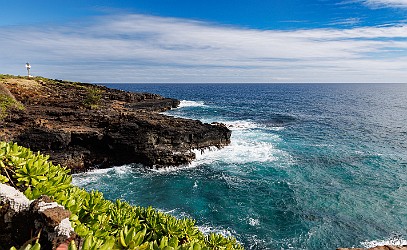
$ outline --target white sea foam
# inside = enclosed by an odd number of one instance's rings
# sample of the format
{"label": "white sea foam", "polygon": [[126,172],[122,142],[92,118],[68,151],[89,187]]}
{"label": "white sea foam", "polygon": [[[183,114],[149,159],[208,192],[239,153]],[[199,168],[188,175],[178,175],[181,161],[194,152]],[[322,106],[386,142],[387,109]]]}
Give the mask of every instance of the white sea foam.
{"label": "white sea foam", "polygon": [[259,219],[249,218],[248,223],[248,224],[252,226],[256,226],[260,225],[260,223]]}
{"label": "white sea foam", "polygon": [[285,129],[285,127],[278,126],[276,127],[270,127],[270,130],[277,131],[281,131]]}
{"label": "white sea foam", "polygon": [[206,106],[203,101],[193,101],[185,100],[181,100],[180,105],[179,104],[178,108],[189,107],[204,107]]}
{"label": "white sea foam", "polygon": [[407,245],[407,240],[403,239],[401,236],[397,235],[388,239],[382,240],[377,240],[361,242],[361,245],[365,248],[372,248],[378,246],[383,246],[387,245],[396,246],[402,246]]}
{"label": "white sea foam", "polygon": [[243,131],[237,131],[232,134],[231,144],[220,150],[213,150],[213,149],[202,152],[199,150],[194,151],[197,157],[194,164],[209,164],[218,161],[223,161],[229,163],[241,164],[251,162],[272,162],[277,160],[281,156],[286,155],[286,153],[278,149],[273,145],[281,139],[275,135]]}
{"label": "white sea foam", "polygon": [[[225,124],[229,129],[233,131],[250,130],[259,129],[273,131],[281,131],[285,129],[285,128],[280,126],[272,127],[261,124],[254,122],[246,120],[237,120],[235,121],[218,121],[221,123]],[[204,121],[210,123],[214,121]]]}
{"label": "white sea foam", "polygon": [[146,170],[150,172],[161,173],[168,173],[173,172],[180,171],[197,167],[197,165],[191,164],[184,164],[186,165],[176,166],[169,166],[157,168],[156,167],[150,168],[146,168]]}
{"label": "white sea foam", "polygon": [[255,123],[254,122],[241,120],[242,121],[229,121],[223,122],[229,129],[233,131],[234,130],[243,130],[259,128],[259,125]]}
{"label": "white sea foam", "polygon": [[236,235],[236,232],[232,230],[232,231],[228,229],[225,229],[221,227],[215,227],[208,225],[197,225],[198,229],[204,234],[207,235],[211,233],[214,233],[223,235],[225,237],[229,237],[233,235]]}
{"label": "white sea foam", "polygon": [[118,176],[123,175],[131,171],[132,167],[131,165],[124,165],[122,166],[118,166],[110,168],[100,169],[95,169],[87,172],[75,174],[73,174],[72,184],[83,187],[91,183],[93,183],[98,182],[99,178],[103,177],[104,176],[109,176],[113,175]]}

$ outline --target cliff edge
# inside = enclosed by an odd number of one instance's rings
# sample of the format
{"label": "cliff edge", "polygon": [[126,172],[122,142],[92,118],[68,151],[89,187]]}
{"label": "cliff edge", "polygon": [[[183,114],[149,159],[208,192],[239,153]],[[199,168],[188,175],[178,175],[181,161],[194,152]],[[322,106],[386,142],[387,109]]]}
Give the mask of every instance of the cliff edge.
{"label": "cliff edge", "polygon": [[48,79],[40,77],[30,78],[0,75],[0,97],[2,101],[0,123],[0,140],[7,141],[14,141],[35,151],[39,150],[43,153],[50,155],[53,162],[70,168],[76,171],[81,171],[94,167],[105,167],[133,163],[139,163],[152,167],[161,167],[179,165],[189,163],[196,157],[191,150],[196,149],[203,149],[214,146],[219,148],[229,144],[231,132],[228,128],[221,124],[206,124],[196,120],[176,118],[160,114],[162,112],[178,106],[180,102],[175,99],[165,98],[159,95],[147,93],[132,93],[89,84],[82,83]]}

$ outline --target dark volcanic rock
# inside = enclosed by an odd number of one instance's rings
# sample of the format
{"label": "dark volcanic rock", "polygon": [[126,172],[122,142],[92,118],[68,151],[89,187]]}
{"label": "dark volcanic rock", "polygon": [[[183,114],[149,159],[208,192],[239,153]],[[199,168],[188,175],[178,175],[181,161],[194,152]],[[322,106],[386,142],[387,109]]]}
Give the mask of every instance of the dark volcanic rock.
{"label": "dark volcanic rock", "polygon": [[56,249],[62,243],[69,242],[74,239],[78,246],[80,239],[75,233],[69,220],[70,212],[63,207],[52,201],[47,196],[43,196],[33,201],[27,199],[24,194],[10,186],[0,183],[0,248],[6,247],[8,249],[12,246],[21,246],[25,243],[30,240],[32,244],[36,236],[40,235],[39,241],[42,249]]}
{"label": "dark volcanic rock", "polygon": [[7,88],[15,98],[25,106],[25,110],[13,110],[0,125],[0,140],[12,140],[35,151],[39,150],[50,155],[53,162],[78,170],[82,170],[97,166],[102,167],[132,163],[141,163],[147,166],[161,167],[189,163],[195,158],[195,154],[190,150],[197,149],[203,149],[214,146],[219,148],[229,144],[231,132],[228,128],[221,124],[205,124],[199,121],[166,116],[158,113],[179,106],[179,100],[165,98],[155,94],[126,92],[93,85],[52,80],[41,78],[32,79],[16,78],[0,80],[0,84]]}

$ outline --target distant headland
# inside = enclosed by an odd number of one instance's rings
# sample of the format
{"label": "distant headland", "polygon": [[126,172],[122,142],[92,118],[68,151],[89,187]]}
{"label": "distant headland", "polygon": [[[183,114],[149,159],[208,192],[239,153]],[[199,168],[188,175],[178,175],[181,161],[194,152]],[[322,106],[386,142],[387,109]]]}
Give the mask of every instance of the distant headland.
{"label": "distant headland", "polygon": [[13,141],[37,151],[50,155],[51,159],[54,163],[69,167],[75,171],[82,171],[95,167],[105,167],[133,163],[139,163],[149,167],[158,167],[175,166],[190,163],[195,157],[193,149],[202,150],[213,146],[220,148],[230,143],[231,131],[221,123],[208,124],[195,120],[176,118],[159,113],[178,106],[180,101],[155,94],[145,93],[132,93],[91,84],[49,79],[41,77],[26,77],[7,75],[0,75],[0,141]]}

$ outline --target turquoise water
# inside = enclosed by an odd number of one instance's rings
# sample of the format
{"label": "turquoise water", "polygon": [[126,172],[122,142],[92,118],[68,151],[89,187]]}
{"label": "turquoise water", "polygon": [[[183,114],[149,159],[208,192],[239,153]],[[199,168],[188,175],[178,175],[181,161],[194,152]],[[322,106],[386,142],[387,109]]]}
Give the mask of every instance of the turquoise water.
{"label": "turquoise water", "polygon": [[232,131],[231,145],[219,150],[207,151],[192,164],[179,169],[149,170],[137,165],[121,166],[74,175],[74,183],[89,190],[94,189],[102,191],[108,199],[124,199],[135,205],[152,206],[179,217],[186,216],[196,219],[199,226],[204,232],[215,232],[234,236],[248,249],[334,249],[338,247],[358,247],[378,244],[382,241],[394,241],[406,239],[407,233],[407,85],[365,84],[361,85],[253,84],[162,84],[156,85],[124,84],[107,86],[126,90],[157,93],[182,100],[181,107],[165,113],[169,115],[197,119],[207,122],[219,121],[227,124]]}

